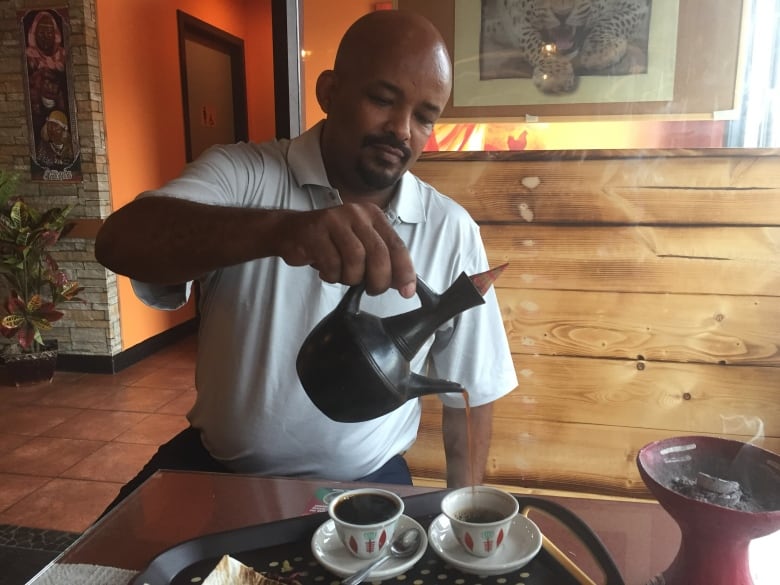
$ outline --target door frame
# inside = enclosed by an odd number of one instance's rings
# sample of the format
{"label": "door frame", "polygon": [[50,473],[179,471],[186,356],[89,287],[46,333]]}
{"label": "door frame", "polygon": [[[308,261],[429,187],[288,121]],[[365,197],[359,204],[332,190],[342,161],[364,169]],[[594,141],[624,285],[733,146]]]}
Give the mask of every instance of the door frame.
{"label": "door frame", "polygon": [[191,125],[189,110],[189,98],[185,44],[187,40],[199,43],[229,56],[231,65],[232,93],[235,141],[248,141],[248,133],[247,96],[245,62],[244,41],[240,38],[230,34],[184,12],[177,9],[177,17],[180,71],[184,120],[185,152],[187,162],[192,162]]}
{"label": "door frame", "polygon": [[271,0],[272,20],[276,130],[277,138],[293,138],[302,133],[301,75],[300,44],[300,3],[304,0]]}

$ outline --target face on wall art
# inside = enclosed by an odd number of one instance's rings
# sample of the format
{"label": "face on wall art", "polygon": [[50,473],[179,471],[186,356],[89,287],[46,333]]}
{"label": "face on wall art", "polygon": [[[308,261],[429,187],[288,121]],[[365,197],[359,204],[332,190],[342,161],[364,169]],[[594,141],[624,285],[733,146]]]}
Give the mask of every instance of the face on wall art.
{"label": "face on wall art", "polygon": [[24,73],[30,152],[31,177],[33,181],[54,182],[78,182],[82,181],[80,151],[77,131],[72,69],[69,49],[70,25],[66,8],[30,10],[19,14],[19,20],[22,38],[22,65]]}

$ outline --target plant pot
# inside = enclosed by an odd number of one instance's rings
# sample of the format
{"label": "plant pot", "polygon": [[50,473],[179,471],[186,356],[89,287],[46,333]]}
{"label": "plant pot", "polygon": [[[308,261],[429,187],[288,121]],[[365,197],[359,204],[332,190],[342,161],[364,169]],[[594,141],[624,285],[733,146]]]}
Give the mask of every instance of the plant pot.
{"label": "plant pot", "polygon": [[7,381],[18,387],[51,382],[54,376],[57,360],[58,350],[56,341],[47,343],[43,351],[36,353],[5,354],[4,359]]}

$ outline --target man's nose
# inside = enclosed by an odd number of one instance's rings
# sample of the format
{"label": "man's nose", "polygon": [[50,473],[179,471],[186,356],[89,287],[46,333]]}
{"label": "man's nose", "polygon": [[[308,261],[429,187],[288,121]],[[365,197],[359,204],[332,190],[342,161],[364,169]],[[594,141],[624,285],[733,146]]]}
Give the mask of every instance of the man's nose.
{"label": "man's nose", "polygon": [[391,133],[401,142],[409,142],[411,135],[411,112],[405,108],[396,108],[393,111],[385,126],[385,130]]}

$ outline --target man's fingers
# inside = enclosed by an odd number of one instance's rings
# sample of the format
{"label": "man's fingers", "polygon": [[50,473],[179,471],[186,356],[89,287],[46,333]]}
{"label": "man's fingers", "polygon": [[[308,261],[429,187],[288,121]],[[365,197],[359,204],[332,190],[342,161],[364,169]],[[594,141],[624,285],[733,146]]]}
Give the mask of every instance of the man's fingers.
{"label": "man's fingers", "polygon": [[367,247],[364,239],[369,237],[356,232],[353,226],[350,225],[341,227],[331,234],[332,239],[340,259],[340,283],[352,285],[357,284],[364,281],[367,262]]}
{"label": "man's fingers", "polygon": [[367,294],[378,295],[392,287],[398,289],[405,298],[415,294],[416,275],[410,256],[404,243],[387,220],[381,210],[373,204],[346,204],[341,206],[311,213],[305,212],[290,218],[289,232],[283,229],[279,237],[288,238],[288,244],[281,247],[284,251],[282,256],[288,264],[295,265],[309,264],[317,270],[325,282],[352,285],[364,282]]}
{"label": "man's fingers", "polygon": [[[360,240],[364,255],[361,268],[362,272],[361,280],[365,283],[366,294],[375,295],[385,292],[392,284],[391,274],[392,268],[387,245],[372,222],[355,226],[357,236]],[[384,221],[383,216],[380,221]]]}
{"label": "man's fingers", "polygon": [[385,285],[385,289],[389,287],[397,289],[404,297],[409,298],[415,294],[417,276],[408,250],[405,244],[389,223],[385,223],[378,231],[384,243],[387,256],[388,268],[386,275],[389,280]]}

